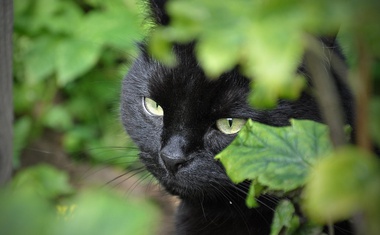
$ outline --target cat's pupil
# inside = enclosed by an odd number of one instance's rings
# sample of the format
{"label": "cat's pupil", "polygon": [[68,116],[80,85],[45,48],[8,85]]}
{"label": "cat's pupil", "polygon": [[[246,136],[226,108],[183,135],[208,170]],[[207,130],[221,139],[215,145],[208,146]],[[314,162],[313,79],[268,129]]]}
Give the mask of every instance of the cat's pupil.
{"label": "cat's pupil", "polygon": [[231,126],[232,128],[233,123],[233,119],[231,118],[227,118],[227,120],[230,128]]}

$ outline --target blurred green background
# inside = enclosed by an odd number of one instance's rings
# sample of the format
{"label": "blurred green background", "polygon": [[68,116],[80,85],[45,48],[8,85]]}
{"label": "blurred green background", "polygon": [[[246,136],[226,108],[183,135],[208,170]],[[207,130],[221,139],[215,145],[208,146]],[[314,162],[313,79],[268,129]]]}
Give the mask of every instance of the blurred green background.
{"label": "blurred green background", "polygon": [[108,146],[124,147],[129,145],[118,118],[118,104],[121,77],[126,74],[131,56],[135,55],[135,42],[141,39],[143,34],[139,11],[140,7],[134,1],[112,0],[108,1],[86,0],[32,0],[28,1],[16,0],[14,4],[15,11],[14,34],[14,102],[16,119],[15,128],[15,167],[19,167],[19,159],[20,153],[31,141],[42,137],[47,130],[59,133],[62,146],[65,151],[79,157],[102,162],[110,158],[113,153],[104,151],[100,154],[90,150]]}
{"label": "blurred green background", "polygon": [[11,183],[0,191],[0,234],[16,235],[67,234],[157,234],[160,209],[158,203],[146,191],[138,192],[145,189],[147,174],[134,175],[142,172],[137,160],[137,150],[125,133],[119,119],[119,105],[120,83],[136,53],[136,43],[144,37],[146,25],[142,24],[144,5],[133,0],[14,0],[13,69],[14,77],[14,165],[15,175]]}

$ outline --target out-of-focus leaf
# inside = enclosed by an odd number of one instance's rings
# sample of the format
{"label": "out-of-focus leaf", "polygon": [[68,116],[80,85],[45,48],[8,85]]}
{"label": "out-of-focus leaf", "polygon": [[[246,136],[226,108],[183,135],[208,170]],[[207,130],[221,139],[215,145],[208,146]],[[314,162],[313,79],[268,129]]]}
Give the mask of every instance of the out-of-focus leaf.
{"label": "out-of-focus leaf", "polygon": [[72,126],[72,120],[70,115],[66,109],[63,106],[58,105],[50,107],[43,119],[43,124],[47,126],[48,127],[53,128],[57,130],[66,130]]}
{"label": "out-of-focus leaf", "polygon": [[325,223],[331,221],[337,221],[349,218],[357,213],[362,213],[366,220],[365,226],[368,230],[368,234],[376,235],[380,230],[380,226],[378,222],[380,219],[380,162],[376,157],[353,147],[346,147],[336,151],[316,164],[309,177],[309,181],[305,188],[303,197],[304,201],[303,206],[308,215],[314,220],[321,223]]}
{"label": "out-of-focus leaf", "polygon": [[80,38],[88,43],[100,45],[110,45],[114,47],[118,50],[127,50],[131,51],[135,46],[135,42],[141,40],[143,35],[140,18],[137,14],[137,7],[135,1],[131,0],[125,1],[114,1],[104,5],[104,11],[95,11],[88,14],[78,26],[75,31],[75,37]]}
{"label": "out-of-focus leaf", "polygon": [[13,149],[14,147],[13,154],[13,164],[15,168],[19,167],[20,163],[20,153],[22,149],[26,146],[28,140],[29,134],[32,128],[32,121],[30,117],[26,116],[17,120],[17,121],[14,125],[14,140]]}
{"label": "out-of-focus leaf", "polygon": [[280,234],[280,231],[285,228],[287,230],[291,229],[294,230],[299,225],[299,221],[297,217],[294,215],[295,211],[295,209],[292,203],[288,200],[284,200],[280,202],[276,208],[274,215],[273,221],[271,225],[271,231],[270,235],[276,235]]}
{"label": "out-of-focus leaf", "polygon": [[[197,46],[197,55],[199,60],[203,65],[208,76],[212,78],[216,78],[225,71],[228,70],[233,69],[238,62],[240,54],[240,50],[241,38],[232,33],[228,35],[224,34],[218,36],[217,32],[211,37],[206,37],[202,38]],[[215,40],[216,37],[220,40]]]}
{"label": "out-of-focus leaf", "polygon": [[332,147],[329,138],[328,129],[325,125],[311,121],[305,120],[291,120],[292,126],[286,127],[275,127],[269,126],[248,120],[246,126],[241,130],[236,138],[226,149],[216,156],[223,164],[229,177],[236,183],[242,182],[247,179],[253,180],[257,180],[257,182],[274,190],[281,190],[288,191],[304,185],[309,171],[317,159],[325,155],[330,152]]}
{"label": "out-of-focus leaf", "polygon": [[44,36],[40,36],[35,39],[30,50],[25,57],[25,71],[27,80],[32,83],[36,83],[40,82],[44,79],[49,75],[53,73],[55,69],[55,49],[58,44],[58,40],[54,37]]}
{"label": "out-of-focus leaf", "polygon": [[376,97],[371,100],[370,107],[370,131],[371,135],[378,146],[380,146],[380,102],[380,97]]}
{"label": "out-of-focus leaf", "polygon": [[151,40],[150,48],[159,48],[163,51],[160,57],[156,52],[157,58],[166,60],[164,55],[168,55],[171,47],[166,44],[176,42],[181,43],[193,41],[197,42],[197,56],[206,74],[212,77],[216,77],[238,64],[244,73],[254,81],[254,92],[250,98],[251,104],[261,107],[273,107],[279,98],[288,98],[293,99],[298,97],[303,88],[304,82],[296,73],[302,59],[303,51],[310,46],[306,34],[310,33],[314,35],[334,35],[340,27],[348,29],[351,38],[359,35],[364,44],[376,55],[380,54],[379,31],[376,25],[380,20],[378,12],[380,8],[379,1],[369,0],[358,2],[341,0],[333,1],[325,0],[315,1],[311,0],[301,1],[296,0],[284,1],[279,0],[259,1],[231,0],[222,1],[204,0],[179,0],[168,2],[167,11],[171,17],[170,24],[163,29],[156,30],[154,37],[161,40]]}
{"label": "out-of-focus leaf", "polygon": [[42,164],[35,167],[29,168],[21,172],[13,179],[12,184],[13,190],[18,191],[29,194],[37,195],[40,197],[47,199],[53,199],[61,195],[70,194],[73,190],[68,181],[68,177],[65,173],[61,172],[50,166]]}
{"label": "out-of-focus leaf", "polygon": [[59,223],[54,234],[61,235],[82,234],[101,235],[108,234],[119,235],[132,234],[147,235],[154,234],[157,225],[158,217],[158,212],[156,207],[151,203],[129,198],[127,199],[115,194],[108,192],[100,192],[88,191],[81,194],[77,199],[72,202],[77,205],[69,220]]}
{"label": "out-of-focus leaf", "polygon": [[[45,27],[49,29],[49,31],[53,33],[60,34],[72,35],[76,29],[79,24],[83,21],[83,13],[77,4],[72,1],[65,1],[59,0],[59,4],[51,16],[49,16],[49,19],[44,22],[46,25]],[[49,3],[44,4],[51,4],[49,0]],[[75,25],[76,27],[72,27]],[[40,6],[43,7],[45,6]]]}
{"label": "out-of-focus leaf", "polygon": [[[109,189],[106,191],[98,190],[85,190],[80,193],[74,198],[67,198],[61,197],[73,192],[67,181],[67,176],[61,172],[47,165],[41,165],[18,173],[9,186],[0,189],[0,234],[19,235],[31,234],[48,235],[80,234],[83,235],[101,235],[108,234],[117,235],[132,234],[147,235],[154,234],[158,221],[159,211],[153,203],[139,199],[122,197]],[[60,201],[59,205],[55,205],[59,196]]]}
{"label": "out-of-focus leaf", "polygon": [[165,64],[169,66],[173,66],[176,62],[176,58],[171,49],[172,45],[169,41],[168,43],[166,36],[168,34],[161,33],[159,29],[157,29],[152,35],[150,39],[151,42],[149,46],[149,51],[154,57],[158,59]]}
{"label": "out-of-focus leaf", "polygon": [[0,191],[0,234],[17,235],[33,234],[46,235],[52,235],[49,230],[49,226],[55,221],[54,212],[50,206],[49,202],[38,196],[32,193],[31,194],[18,191],[13,193],[11,190],[2,188]]}
{"label": "out-of-focus leaf", "polygon": [[93,67],[98,60],[102,49],[101,45],[84,41],[81,39],[76,39],[75,38],[61,41],[56,50],[56,58],[58,78],[58,85],[63,86],[79,77]]}

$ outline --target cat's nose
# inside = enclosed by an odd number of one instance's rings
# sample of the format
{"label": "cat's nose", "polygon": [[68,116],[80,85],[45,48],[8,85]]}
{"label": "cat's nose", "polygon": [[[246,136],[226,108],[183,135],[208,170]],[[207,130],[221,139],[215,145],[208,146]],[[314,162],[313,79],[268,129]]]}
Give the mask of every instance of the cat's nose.
{"label": "cat's nose", "polygon": [[166,168],[170,173],[175,174],[180,168],[184,166],[184,165],[187,161],[185,157],[184,156],[180,156],[166,152],[162,152],[161,150],[160,156]]}
{"label": "cat's nose", "polygon": [[171,174],[175,174],[178,170],[186,164],[188,160],[185,153],[184,154],[184,150],[186,143],[185,138],[181,137],[183,136],[174,135],[168,140],[161,150],[159,154],[165,167]]}

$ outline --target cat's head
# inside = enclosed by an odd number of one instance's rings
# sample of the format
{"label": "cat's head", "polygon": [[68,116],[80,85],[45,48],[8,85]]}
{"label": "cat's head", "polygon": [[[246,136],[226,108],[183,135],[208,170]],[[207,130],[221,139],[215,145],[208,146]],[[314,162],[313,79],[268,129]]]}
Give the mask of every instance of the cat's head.
{"label": "cat's head", "polygon": [[249,90],[249,80],[242,76],[235,70],[226,73],[216,80],[211,80],[207,78],[193,56],[193,45],[174,46],[174,51],[177,56],[177,67],[167,67],[152,59],[143,49],[140,56],[135,62],[123,82],[121,108],[123,124],[128,133],[141,150],[140,158],[149,170],[171,194],[179,195],[183,198],[201,196],[207,192],[222,190],[232,186],[221,164],[214,159],[215,155],[223,149],[232,141],[247,119],[255,117],[256,113],[251,109],[246,100]]}
{"label": "cat's head", "polygon": [[[277,108],[269,111],[260,111],[252,109],[247,103],[247,98],[249,91],[249,79],[239,74],[238,69],[234,69],[222,75],[217,80],[211,80],[207,78],[196,60],[194,54],[194,45],[190,43],[185,45],[174,45],[173,51],[177,58],[177,64],[173,67],[168,67],[151,58],[142,44],[140,55],[135,61],[129,72],[123,81],[121,103],[121,116],[125,129],[141,150],[140,158],[149,170],[170,193],[186,198],[211,198],[215,195],[224,194],[235,187],[226,175],[223,166],[213,158],[230,143],[248,118],[263,123],[276,126],[288,125],[290,118],[321,120],[315,100],[308,93],[303,93],[298,101],[279,101]],[[151,10],[156,23],[165,25],[171,21],[164,10],[165,0],[149,0]],[[301,66],[300,71],[306,73]]]}

